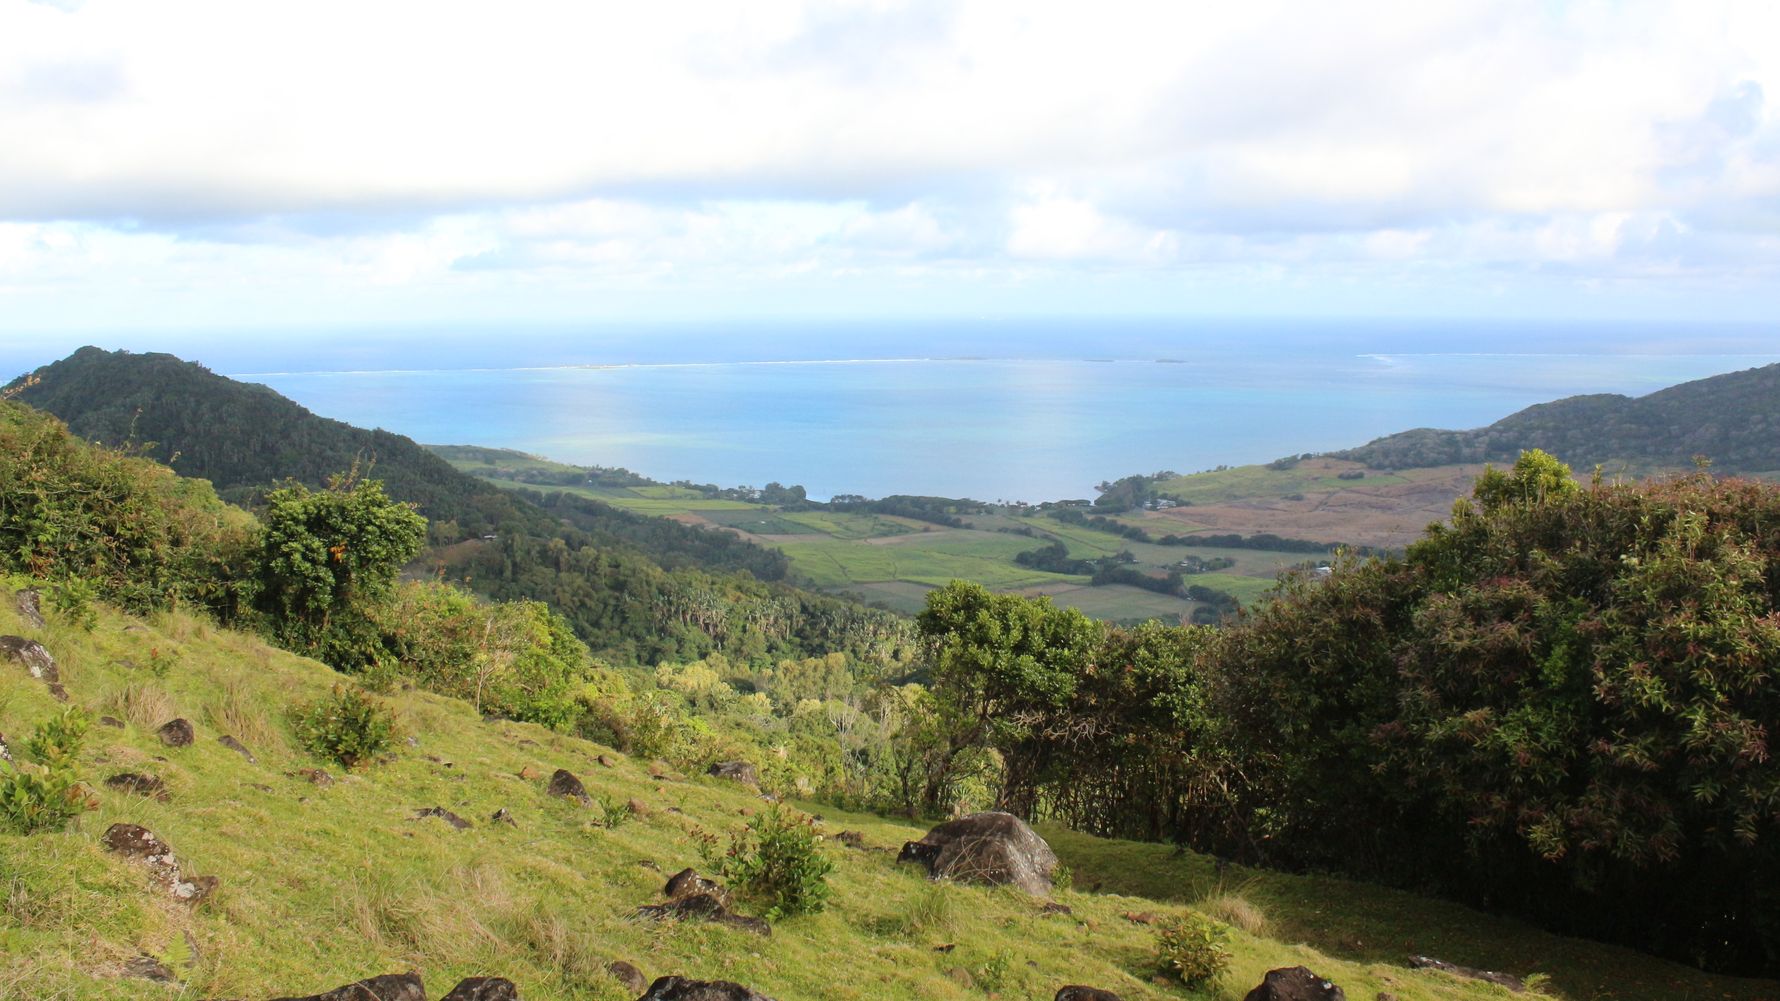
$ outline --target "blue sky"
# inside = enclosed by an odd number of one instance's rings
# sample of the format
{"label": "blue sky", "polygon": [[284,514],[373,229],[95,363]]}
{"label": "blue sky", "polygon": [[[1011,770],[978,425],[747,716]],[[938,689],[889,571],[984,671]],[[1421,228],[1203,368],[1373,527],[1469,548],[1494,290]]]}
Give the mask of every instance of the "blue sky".
{"label": "blue sky", "polygon": [[735,317],[1048,315],[1391,316],[1772,321],[1780,280],[1780,5],[1767,0],[1658,2],[837,3],[301,3],[0,0],[0,347],[77,339],[92,331],[293,330],[390,325],[621,322]]}

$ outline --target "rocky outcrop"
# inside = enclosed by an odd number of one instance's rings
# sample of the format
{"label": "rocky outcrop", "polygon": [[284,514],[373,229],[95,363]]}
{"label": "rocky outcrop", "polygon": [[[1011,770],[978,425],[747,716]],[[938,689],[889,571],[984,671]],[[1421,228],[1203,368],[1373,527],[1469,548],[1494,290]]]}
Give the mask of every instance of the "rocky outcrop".
{"label": "rocky outcrop", "polygon": [[123,976],[163,983],[173,983],[177,979],[175,973],[155,957],[143,954],[126,962],[123,967]]}
{"label": "rocky outcrop", "polygon": [[1250,991],[1243,1001],[1346,1001],[1346,996],[1340,987],[1302,966],[1272,970],[1267,973],[1262,983]]}
{"label": "rocky outcrop", "polygon": [[677,976],[666,976],[656,980],[638,1001],[774,1001],[769,997],[739,984],[726,981],[699,981]]}
{"label": "rocky outcrop", "polygon": [[22,618],[35,629],[46,629],[46,623],[41,612],[41,593],[34,589],[27,588],[18,592],[15,597],[15,605]]}
{"label": "rocky outcrop", "polygon": [[150,831],[138,825],[119,823],[111,825],[100,841],[106,850],[145,866],[157,882],[164,886],[175,899],[195,903],[209,897],[220,883],[216,876],[187,877],[182,874],[181,866],[170,846]]}
{"label": "rocky outcrop", "polygon": [[1462,978],[1482,981],[1498,985],[1517,993],[1525,991],[1525,983],[1518,977],[1505,973],[1480,969],[1451,963],[1431,957],[1423,956],[1411,956],[1408,963],[1411,968],[1436,970]]}
{"label": "rocky outcrop", "polygon": [[463,818],[442,807],[435,806],[427,808],[417,809],[415,813],[415,819],[422,819],[435,816],[459,831],[471,828],[472,824]]}
{"label": "rocky outcrop", "polygon": [[165,723],[157,729],[157,734],[162,743],[169,747],[188,747],[195,741],[195,731],[193,725],[187,720],[183,718],[176,718]]}
{"label": "rocky outcrop", "polygon": [[730,901],[729,892],[719,883],[698,873],[689,867],[672,875],[665,885],[664,893],[671,900],[697,894],[708,894],[716,897],[727,906]]}
{"label": "rocky outcrop", "polygon": [[441,1001],[519,1001],[519,991],[512,981],[498,977],[471,977],[460,981]]}
{"label": "rocky outcrop", "polygon": [[699,920],[724,925],[764,936],[771,936],[770,924],[764,919],[735,914],[729,910],[722,898],[710,893],[692,893],[658,905],[647,905],[637,908],[639,917],[656,920]]}
{"label": "rocky outcrop", "polygon": [[708,774],[715,777],[730,779],[749,785],[758,785],[758,779],[756,769],[751,763],[743,761],[716,762],[709,767]]}
{"label": "rocky outcrop", "polygon": [[1054,1001],[1122,1001],[1120,996],[1112,992],[1092,987],[1077,985],[1069,985],[1060,989],[1055,996]]}
{"label": "rocky outcrop", "polygon": [[1047,843],[1019,818],[1005,812],[983,812],[940,824],[918,841],[905,843],[897,861],[925,864],[931,878],[995,885],[1013,885],[1032,895],[1045,896],[1051,891],[1051,876],[1059,861]]}
{"label": "rocky outcrop", "polygon": [[129,772],[125,772],[111,775],[103,781],[107,788],[153,798],[159,801],[166,801],[169,797],[163,780],[155,776]]}
{"label": "rocky outcrop", "polygon": [[608,974],[620,983],[629,994],[638,995],[645,993],[650,985],[638,967],[628,962],[620,960],[609,963],[606,968]]}
{"label": "rocky outcrop", "polygon": [[236,752],[246,759],[249,764],[257,764],[257,759],[249,749],[233,736],[225,735],[218,738],[220,744]]}
{"label": "rocky outcrop", "polygon": [[591,804],[591,798],[582,782],[573,774],[565,769],[557,769],[552,776],[547,789],[548,794],[577,800],[585,805]]}
{"label": "rocky outcrop", "polygon": [[0,636],[0,656],[5,656],[22,664],[32,677],[44,683],[53,697],[62,702],[68,701],[68,695],[62,684],[55,661],[46,648],[36,641],[13,635]]}
{"label": "rocky outcrop", "polygon": [[421,978],[417,973],[410,973],[376,976],[338,987],[320,994],[277,998],[272,1001],[427,1001]]}

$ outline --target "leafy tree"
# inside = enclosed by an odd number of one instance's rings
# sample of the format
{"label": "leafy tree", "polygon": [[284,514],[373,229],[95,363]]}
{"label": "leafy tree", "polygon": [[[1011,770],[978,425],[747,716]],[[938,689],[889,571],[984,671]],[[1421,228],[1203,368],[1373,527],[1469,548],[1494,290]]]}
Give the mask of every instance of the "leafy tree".
{"label": "leafy tree", "polygon": [[357,480],[350,474],[334,478],[328,490],[314,491],[294,482],[267,495],[261,575],[261,605],[272,617],[274,630],[283,642],[317,652],[329,663],[341,669],[360,669],[377,659],[369,614],[373,605],[389,597],[400,568],[417,555],[424,541],[426,522],[411,506],[390,500],[377,480]]}
{"label": "leafy tree", "polygon": [[1086,661],[1105,627],[1076,610],[1053,607],[1048,600],[992,593],[977,583],[955,581],[931,593],[916,625],[931,645],[931,667],[935,709],[947,733],[922,797],[928,809],[936,808],[961,753],[980,744],[1009,752],[1032,734],[1034,724],[1048,713],[1068,703]]}

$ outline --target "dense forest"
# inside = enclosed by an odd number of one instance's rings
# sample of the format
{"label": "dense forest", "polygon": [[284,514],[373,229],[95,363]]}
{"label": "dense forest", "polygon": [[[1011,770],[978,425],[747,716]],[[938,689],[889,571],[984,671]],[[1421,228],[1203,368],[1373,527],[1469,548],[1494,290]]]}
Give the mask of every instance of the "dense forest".
{"label": "dense forest", "polygon": [[1541,449],[1582,470],[1602,464],[1608,472],[1689,469],[1697,455],[1711,460],[1713,469],[1733,473],[1762,473],[1780,470],[1780,364],[1683,383],[1636,399],[1610,394],[1578,396],[1533,406],[1480,429],[1464,431],[1419,429],[1399,433],[1332,455],[1385,470],[1465,463],[1512,463],[1523,450]]}
{"label": "dense forest", "polygon": [[267,388],[229,380],[170,355],[108,352],[89,346],[16,382],[18,400],[64,419],[74,434],[167,463],[184,476],[208,479],[222,497],[254,507],[287,478],[317,489],[343,471],[380,480],[391,497],[413,504],[428,521],[430,551],[419,564],[497,598],[548,601],[597,653],[619,663],[649,664],[719,652],[746,661],[838,651],[875,660],[893,655],[908,628],[893,615],[786,586],[786,557],[728,534],[627,512],[591,499],[559,493],[505,490],[456,470],[405,436],[353,427],[312,413]]}

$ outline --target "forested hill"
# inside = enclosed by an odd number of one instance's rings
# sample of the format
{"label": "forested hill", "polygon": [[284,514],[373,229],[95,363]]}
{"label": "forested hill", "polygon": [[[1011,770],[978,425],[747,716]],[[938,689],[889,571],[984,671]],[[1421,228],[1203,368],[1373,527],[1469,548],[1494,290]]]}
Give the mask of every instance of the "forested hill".
{"label": "forested hill", "polygon": [[506,531],[558,536],[565,521],[602,546],[633,548],[663,566],[746,571],[763,580],[783,579],[788,567],[781,553],[744,542],[730,534],[697,530],[668,520],[636,515],[590,499],[558,496],[525,498],[463,473],[407,437],[382,430],[367,430],[317,415],[267,387],[228,379],[169,354],[114,352],[84,346],[69,357],[33,372],[39,382],[20,393],[19,400],[61,418],[76,436],[114,446],[133,446],[183,475],[210,480],[225,499],[250,503],[256,494],[290,477],[314,487],[357,464],[364,474],[383,481],[391,496],[413,503],[432,524],[434,541],[447,543]]}
{"label": "forested hill", "polygon": [[1691,467],[1695,455],[1709,457],[1716,472],[1762,473],[1780,470],[1780,365],[1771,365],[1680,384],[1636,399],[1612,394],[1578,396],[1532,406],[1484,428],[1464,431],[1419,429],[1398,433],[1331,456],[1362,462],[1374,468],[1397,469],[1484,462],[1512,464],[1523,450],[1540,448],[1582,471],[1599,464],[1611,470],[1623,466],[1636,471]]}
{"label": "forested hill", "polygon": [[251,504],[261,491],[289,477],[316,486],[356,463],[398,500],[412,501],[430,521],[428,564],[496,599],[532,599],[549,603],[597,653],[617,664],[651,665],[661,661],[692,661],[718,651],[737,662],[770,664],[778,658],[833,652],[879,661],[901,646],[909,626],[893,615],[784,585],[788,563],[782,553],[746,542],[729,533],[626,512],[589,498],[506,491],[456,470],[406,437],[321,418],[267,388],[236,382],[167,354],[131,354],[88,347],[31,374],[37,380],[15,399],[62,419],[79,439],[134,447],[187,476],[209,479],[224,497]]}

